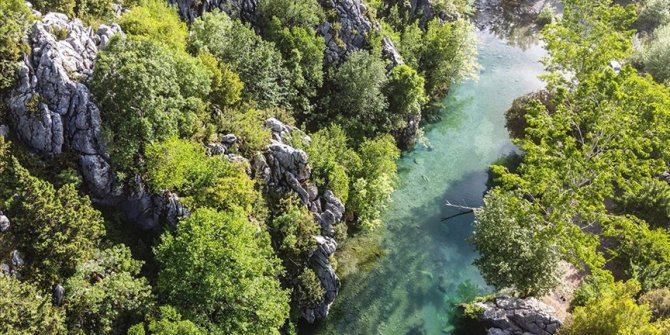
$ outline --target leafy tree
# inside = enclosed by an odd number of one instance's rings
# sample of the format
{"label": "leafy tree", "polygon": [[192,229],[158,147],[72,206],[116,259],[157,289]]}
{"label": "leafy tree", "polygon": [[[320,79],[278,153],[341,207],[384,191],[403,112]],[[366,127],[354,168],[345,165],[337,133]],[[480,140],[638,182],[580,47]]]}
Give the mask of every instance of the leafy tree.
{"label": "leafy tree", "polygon": [[662,289],[658,289],[647,292],[642,295],[639,300],[641,304],[648,305],[652,312],[655,318],[659,319],[670,318],[670,288],[664,288]]}
{"label": "leafy tree", "polygon": [[119,24],[125,33],[129,35],[148,39],[157,42],[164,43],[177,50],[184,50],[186,47],[186,40],[188,36],[188,32],[186,24],[180,20],[176,7],[170,6],[166,1],[156,0],[142,0],[140,6],[135,6],[121,16],[119,20]]}
{"label": "leafy tree", "polygon": [[149,326],[149,334],[156,335],[203,335],[207,334],[203,329],[197,326],[192,322],[188,320],[183,320],[178,311],[173,306],[161,306],[159,312],[159,317],[150,321]]}
{"label": "leafy tree", "polygon": [[272,109],[260,109],[247,105],[243,105],[238,108],[231,108],[223,110],[217,121],[218,129],[223,132],[228,133],[234,133],[238,139],[238,144],[237,148],[241,154],[247,157],[253,156],[254,152],[261,151],[270,143],[271,137],[271,131],[264,126],[266,119],[272,116],[275,116]]}
{"label": "leafy tree", "polygon": [[46,13],[47,12],[60,12],[65,14],[71,17],[74,15],[74,11],[76,4],[76,0],[34,0],[32,3],[38,11]]}
{"label": "leafy tree", "polygon": [[633,297],[640,291],[639,283],[632,281],[624,283],[616,283],[613,292],[605,295],[598,299],[591,300],[583,307],[576,307],[572,315],[559,331],[559,335],[581,335],[585,334],[600,335],[622,335],[626,334],[647,335],[661,335],[660,330],[657,325],[651,323],[651,312],[646,305],[638,305]]}
{"label": "leafy tree", "polygon": [[670,23],[670,1],[666,0],[642,0],[639,6],[639,13],[636,25],[640,30],[647,32],[651,32],[659,27]]}
{"label": "leafy tree", "polygon": [[421,72],[426,79],[426,91],[429,96],[436,98],[442,97],[453,83],[468,77],[473,76],[477,68],[476,57],[476,43],[473,38],[472,25],[464,20],[458,20],[452,23],[447,22],[441,23],[437,19],[429,22],[423,40],[423,46],[419,64]]}
{"label": "leafy tree", "polygon": [[90,18],[107,18],[111,16],[113,0],[34,0],[32,3],[36,9],[44,13],[49,12],[60,12],[72,17],[74,16]]}
{"label": "leafy tree", "polygon": [[398,46],[404,61],[413,68],[417,69],[419,68],[424,46],[423,36],[423,32],[419,26],[418,21],[413,24],[404,25],[402,32],[400,42]]}
{"label": "leafy tree", "polygon": [[217,61],[215,57],[208,53],[201,53],[198,57],[204,66],[206,66],[210,71],[212,75],[212,84],[210,97],[209,99],[211,103],[221,108],[233,105],[240,101],[242,92],[244,85],[240,78],[232,69],[229,65]]}
{"label": "leafy tree", "polygon": [[657,81],[662,82],[670,79],[670,24],[666,24],[666,25],[654,31],[654,38],[652,41],[651,46],[643,54],[644,69],[654,77]]}
{"label": "leafy tree", "polygon": [[49,295],[42,294],[33,286],[27,283],[22,282],[15,278],[4,275],[0,275],[0,320],[0,332],[4,334],[30,335],[35,334],[53,335],[66,333],[62,315],[59,309],[52,306],[50,301],[51,299]]}
{"label": "leafy tree", "polygon": [[259,25],[266,30],[272,26],[273,17],[279,19],[281,25],[289,27],[300,27],[316,29],[318,25],[325,20],[325,15],[322,7],[317,0],[306,0],[302,1],[286,0],[260,0],[257,8]]}
{"label": "leafy tree", "polygon": [[300,306],[311,308],[315,308],[321,303],[326,292],[314,270],[310,268],[306,268],[302,274],[298,278],[298,299]]}
{"label": "leafy tree", "polygon": [[638,183],[629,183],[629,188],[622,194],[618,198],[618,212],[635,215],[635,216],[644,220],[654,227],[670,227],[670,188],[666,182],[655,179],[642,180]]}
{"label": "leafy tree", "polygon": [[204,100],[209,95],[211,86],[210,73],[199,60],[181,52],[176,52],[162,44],[146,40],[122,40],[118,39],[113,41],[107,49],[99,54],[90,87],[102,111],[103,125],[110,155],[113,161],[121,172],[136,172],[140,164],[138,154],[142,154],[147,143],[168,139],[173,136],[189,136],[195,134],[199,126],[198,119],[204,119]]}
{"label": "leafy tree", "polygon": [[393,192],[397,169],[395,161],[401,156],[391,135],[385,135],[376,139],[363,141],[358,151],[361,159],[361,168],[355,172],[352,181],[350,193],[346,206],[349,213],[355,217],[359,227],[370,231],[381,225],[380,216],[382,210],[389,204],[391,193]]}
{"label": "leafy tree", "polygon": [[330,118],[336,118],[336,122],[344,128],[350,136],[360,139],[366,136],[373,136],[389,129],[390,125],[386,113],[388,104],[382,90],[387,82],[385,66],[382,60],[366,51],[355,51],[348,58],[332,75],[330,81],[333,87],[333,92],[329,96],[330,115],[323,117]]}
{"label": "leafy tree", "polygon": [[68,327],[71,333],[86,334],[123,334],[126,326],[129,322],[141,319],[151,305],[151,288],[146,279],[137,277],[143,262],[132,259],[129,248],[121,245],[117,245],[109,249],[97,251],[95,257],[79,265],[76,272],[65,284],[67,316]]}
{"label": "leafy tree", "polygon": [[148,181],[155,191],[168,190],[177,191],[182,197],[182,201],[194,207],[207,206],[222,210],[238,208],[250,213],[258,195],[254,188],[254,183],[245,172],[247,166],[241,163],[229,162],[225,156],[207,156],[204,147],[197,143],[186,140],[172,138],[166,141],[149,144],[146,151],[146,161]]}
{"label": "leafy tree", "polygon": [[308,153],[310,165],[312,168],[312,180],[319,186],[333,191],[343,202],[347,202],[349,195],[350,180],[355,172],[359,171],[362,163],[359,155],[351,148],[347,144],[348,139],[346,133],[336,123],[327,128],[322,129],[311,135],[311,144],[304,149]]}
{"label": "leafy tree", "polygon": [[389,74],[389,80],[384,90],[389,103],[388,112],[388,122],[390,126],[388,130],[398,130],[407,126],[407,120],[413,117],[416,121],[420,119],[422,106],[428,101],[424,89],[424,78],[413,69],[406,65],[395,66]]}
{"label": "leafy tree", "polygon": [[559,282],[558,263],[560,255],[556,242],[540,217],[536,216],[531,209],[533,205],[526,201],[518,199],[512,194],[494,191],[487,194],[484,200],[484,210],[477,210],[472,241],[481,256],[475,261],[487,282],[498,289],[507,288],[515,289],[524,296],[535,295],[543,295],[555,287]]}
{"label": "leafy tree", "polygon": [[261,108],[270,107],[287,107],[291,97],[295,95],[290,82],[291,75],[287,69],[283,67],[284,62],[281,55],[275,48],[274,44],[264,40],[251,29],[240,22],[231,20],[225,13],[216,11],[204,14],[193,22],[189,42],[191,49],[197,52],[207,52],[213,54],[219,61],[231,66],[244,82],[243,99],[247,101],[256,101]]}
{"label": "leafy tree", "polygon": [[282,200],[279,215],[272,220],[270,226],[270,231],[279,237],[280,240],[278,249],[287,255],[292,261],[292,263],[298,263],[306,260],[309,252],[315,249],[316,243],[313,237],[320,234],[319,226],[315,220],[312,213],[297,199],[292,197]]}
{"label": "leafy tree", "polygon": [[12,180],[4,185],[8,192],[4,206],[5,214],[12,218],[12,239],[19,250],[26,253],[26,267],[25,275],[38,283],[41,288],[48,289],[73,273],[78,263],[91,257],[105,231],[102,217],[98,211],[92,208],[88,197],[82,197],[72,185],[66,185],[57,190],[52,185],[33,176],[12,157],[9,170],[4,172],[6,180]]}
{"label": "leafy tree", "polygon": [[284,324],[289,312],[288,293],[281,289],[276,277],[280,274],[281,268],[270,247],[268,235],[261,232],[238,211],[222,212],[202,208],[197,210],[188,218],[180,222],[174,234],[167,233],[162,236],[161,242],[155,249],[156,258],[161,269],[158,275],[157,289],[162,300],[174,306],[180,313],[200,326],[206,327],[211,334],[279,334],[278,328]]}
{"label": "leafy tree", "polygon": [[25,5],[25,1],[21,0],[7,0],[0,2],[0,20],[4,23],[0,27],[0,92],[9,89],[14,85],[16,78],[17,62],[22,54],[28,51],[28,47],[23,41],[32,18],[31,10]]}

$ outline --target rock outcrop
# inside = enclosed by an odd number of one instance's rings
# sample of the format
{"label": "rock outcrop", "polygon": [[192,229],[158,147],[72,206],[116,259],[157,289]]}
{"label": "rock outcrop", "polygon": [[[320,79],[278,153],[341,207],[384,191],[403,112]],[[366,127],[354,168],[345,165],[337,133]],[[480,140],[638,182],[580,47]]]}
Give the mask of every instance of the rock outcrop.
{"label": "rock outcrop", "polygon": [[12,91],[7,99],[12,123],[12,133],[32,150],[45,156],[52,157],[67,152],[77,155],[84,182],[94,202],[123,210],[129,220],[135,221],[142,229],[156,229],[163,219],[172,224],[189,213],[173,194],[154,195],[144,191],[141,180],[137,180],[138,190],[125,191],[115,183],[114,173],[104,146],[101,133],[102,127],[101,113],[92,98],[86,82],[92,74],[97,53],[106,46],[114,35],[123,33],[118,25],[108,26],[102,25],[96,30],[85,26],[77,19],[70,21],[64,14],[50,13],[43,16],[33,24],[28,40],[31,50],[20,65],[18,85]]}
{"label": "rock outcrop", "polygon": [[253,170],[262,177],[270,193],[285,194],[291,192],[296,193],[304,204],[314,215],[321,227],[321,235],[312,237],[316,240],[316,249],[309,254],[309,262],[326,291],[320,304],[314,308],[300,307],[303,317],[310,323],[326,317],[340,287],[340,282],[329,260],[330,256],[336,251],[337,243],[334,239],[334,227],[342,220],[345,209],[344,204],[329,190],[320,191],[315,185],[310,183],[311,171],[306,153],[291,146],[296,136],[304,144],[309,146],[310,138],[296,128],[285,124],[274,118],[269,118],[266,122],[266,127],[272,131],[273,140],[265,152],[256,156],[253,161]]}
{"label": "rock outcrop", "polygon": [[379,24],[371,20],[366,14],[368,9],[360,0],[321,0],[321,5],[327,10],[333,10],[337,13],[339,30],[332,22],[324,22],[319,26],[318,31],[325,39],[326,45],[326,61],[328,64],[336,62],[346,57],[346,55],[356,50],[368,48],[369,46],[366,37],[373,29],[379,31]]}
{"label": "rock outcrop", "polygon": [[239,18],[246,22],[254,22],[255,13],[259,0],[168,0],[169,3],[177,6],[183,18],[190,22],[194,20],[205,12],[216,10],[220,10],[226,13],[233,18]]}
{"label": "rock outcrop", "polygon": [[482,308],[483,312],[480,316],[480,319],[488,329],[487,335],[552,335],[556,333],[563,323],[555,317],[553,308],[545,304],[534,298],[521,299],[502,295],[497,297],[491,301],[485,302],[475,303],[478,307]]}
{"label": "rock outcrop", "polygon": [[66,151],[71,151],[79,155],[85,180],[95,195],[101,196],[111,192],[113,178],[102,146],[100,111],[93,101],[84,81],[91,76],[97,52],[108,44],[111,37],[116,34],[122,34],[120,27],[103,25],[96,31],[89,27],[84,27],[80,20],[69,21],[65,15],[57,13],[49,13],[33,24],[28,40],[32,51],[20,65],[18,85],[11,93],[8,102],[13,129],[17,137],[35,151],[47,156],[54,156]]}

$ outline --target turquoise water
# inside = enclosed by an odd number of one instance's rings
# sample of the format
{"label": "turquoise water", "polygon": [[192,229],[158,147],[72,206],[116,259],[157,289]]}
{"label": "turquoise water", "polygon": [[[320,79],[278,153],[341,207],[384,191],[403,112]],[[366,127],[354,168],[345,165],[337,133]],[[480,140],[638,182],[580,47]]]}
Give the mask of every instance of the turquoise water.
{"label": "turquoise water", "polygon": [[467,240],[472,230],[472,213],[443,222],[442,218],[460,212],[445,206],[445,201],[471,206],[480,206],[485,188],[488,166],[498,158],[514,150],[504,126],[504,113],[515,98],[541,88],[543,83],[537,78],[543,68],[538,62],[545,52],[538,44],[523,50],[509,45],[490,33],[479,32],[479,61],[482,67],[478,80],[466,82],[453,89],[447,100],[447,108],[442,121],[426,127],[426,134],[432,145],[432,150],[421,149],[406,153],[398,163],[400,179],[397,191],[393,195],[393,202],[383,215],[387,227],[381,234],[384,255],[366,271],[362,271],[347,277],[329,318],[315,333],[320,334],[445,334],[452,333],[454,306],[468,296],[488,291],[477,269],[471,264],[476,255]]}

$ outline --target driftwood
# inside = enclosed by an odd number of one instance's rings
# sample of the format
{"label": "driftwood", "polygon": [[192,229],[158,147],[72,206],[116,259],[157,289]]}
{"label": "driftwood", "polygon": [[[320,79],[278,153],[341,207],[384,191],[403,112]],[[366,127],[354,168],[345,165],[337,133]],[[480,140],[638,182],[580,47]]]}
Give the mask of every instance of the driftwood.
{"label": "driftwood", "polygon": [[452,204],[451,202],[447,201],[446,202],[446,206],[459,209],[464,210],[464,211],[454,215],[452,215],[448,217],[442,218],[441,221],[443,222],[456,217],[472,213],[479,207],[472,207],[460,205]]}

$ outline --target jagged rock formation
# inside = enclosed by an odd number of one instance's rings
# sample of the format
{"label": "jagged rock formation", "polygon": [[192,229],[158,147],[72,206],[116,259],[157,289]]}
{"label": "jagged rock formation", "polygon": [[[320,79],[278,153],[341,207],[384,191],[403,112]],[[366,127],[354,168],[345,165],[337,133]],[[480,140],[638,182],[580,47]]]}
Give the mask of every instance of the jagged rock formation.
{"label": "jagged rock formation", "polygon": [[368,9],[360,0],[321,0],[321,4],[326,10],[331,9],[336,11],[340,28],[338,31],[331,22],[324,22],[319,26],[318,31],[325,39],[326,45],[326,61],[328,64],[336,62],[346,57],[346,55],[356,50],[368,48],[369,46],[366,36],[372,30],[379,31],[379,23],[371,20],[366,14]]}
{"label": "jagged rock formation", "polygon": [[497,297],[491,301],[476,303],[475,304],[484,310],[479,319],[488,327],[487,335],[552,335],[556,333],[563,323],[555,317],[553,308],[545,304],[534,298],[521,299],[502,295]]}
{"label": "jagged rock formation", "polygon": [[85,26],[77,19],[70,21],[64,14],[48,13],[33,24],[28,40],[31,50],[20,65],[18,84],[7,99],[14,134],[32,150],[48,157],[56,156],[64,152],[71,152],[78,156],[82,176],[94,202],[107,206],[122,209],[129,220],[135,221],[142,229],[156,229],[163,219],[172,224],[188,213],[174,194],[153,195],[143,189],[141,180],[137,180],[138,189],[127,193],[115,183],[115,177],[101,137],[102,123],[100,113],[85,83],[91,76],[97,52],[107,46],[112,36],[123,33],[118,25],[109,26],[101,25],[97,31]]}
{"label": "jagged rock formation", "polygon": [[65,15],[57,13],[49,13],[33,24],[29,39],[32,52],[26,56],[20,67],[18,86],[12,91],[8,101],[13,128],[18,138],[36,152],[49,156],[53,156],[69,150],[79,155],[84,177],[95,195],[102,196],[110,193],[112,178],[109,164],[105,156],[100,134],[101,128],[100,111],[92,100],[88,89],[83,82],[91,75],[97,52],[108,44],[110,38],[115,34],[123,34],[117,25],[110,27],[103,25],[96,31],[89,27],[84,27],[80,20],[69,21]]}
{"label": "jagged rock formation", "polygon": [[314,215],[321,227],[321,235],[314,237],[317,243],[316,249],[311,252],[309,261],[326,292],[320,304],[315,308],[300,307],[303,317],[310,323],[326,317],[340,287],[340,282],[328,258],[336,251],[337,243],[333,238],[335,225],[339,224],[344,214],[345,208],[343,203],[329,189],[322,192],[314,185],[309,180],[311,173],[306,153],[289,145],[292,137],[299,136],[303,143],[308,145],[310,141],[309,137],[296,128],[285,124],[274,118],[266,120],[266,125],[272,132],[273,140],[265,152],[256,156],[253,161],[254,171],[262,177],[270,192],[285,194],[289,192],[294,192],[299,195],[303,203]]}
{"label": "jagged rock formation", "polygon": [[187,21],[191,22],[201,15],[205,12],[218,9],[226,13],[233,18],[239,18],[246,22],[254,22],[255,13],[259,0],[168,0],[168,3],[175,5],[179,8],[180,13]]}

